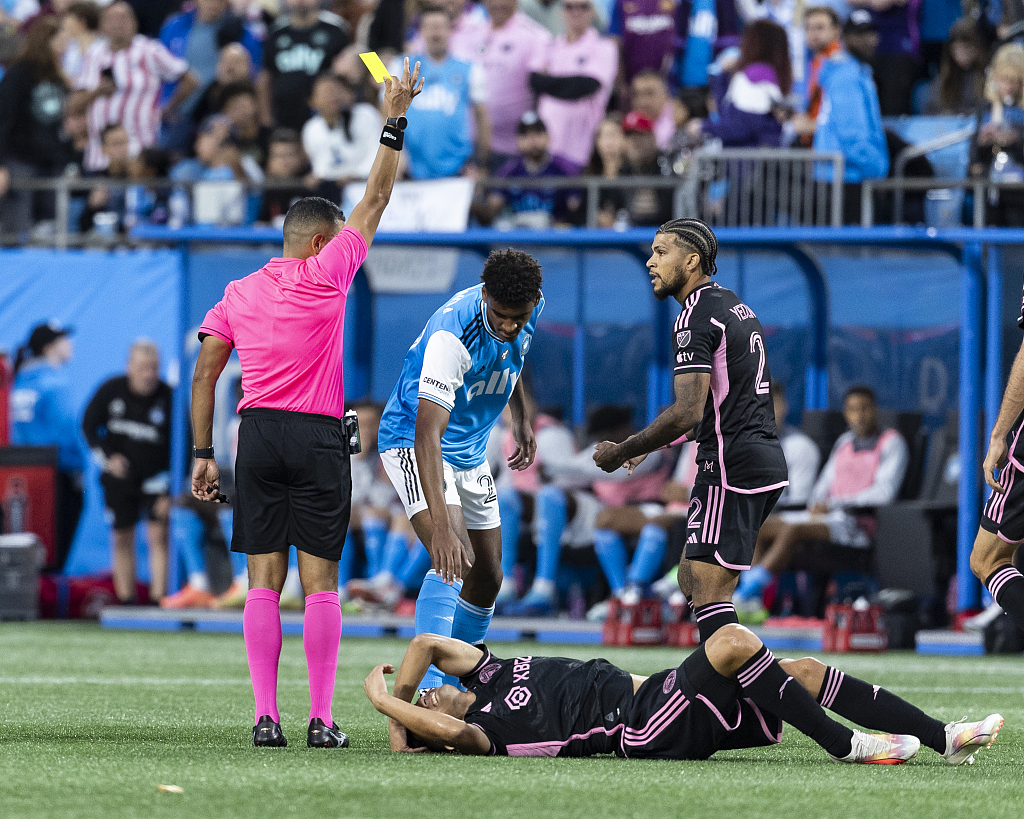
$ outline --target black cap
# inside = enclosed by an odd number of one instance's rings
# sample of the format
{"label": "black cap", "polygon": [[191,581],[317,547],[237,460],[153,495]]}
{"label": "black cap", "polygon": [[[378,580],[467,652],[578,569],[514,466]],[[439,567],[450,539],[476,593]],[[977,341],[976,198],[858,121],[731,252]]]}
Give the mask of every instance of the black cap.
{"label": "black cap", "polygon": [[864,9],[856,9],[851,12],[843,27],[843,33],[862,33],[877,32],[878,28],[870,12]]}
{"label": "black cap", "polygon": [[547,132],[546,125],[534,111],[527,111],[521,117],[517,125],[517,134],[522,134],[531,131],[538,131]]}
{"label": "black cap", "polygon": [[32,331],[27,344],[33,356],[40,356],[50,343],[65,336],[72,334],[73,329],[63,326],[54,319],[44,324],[37,325]]}

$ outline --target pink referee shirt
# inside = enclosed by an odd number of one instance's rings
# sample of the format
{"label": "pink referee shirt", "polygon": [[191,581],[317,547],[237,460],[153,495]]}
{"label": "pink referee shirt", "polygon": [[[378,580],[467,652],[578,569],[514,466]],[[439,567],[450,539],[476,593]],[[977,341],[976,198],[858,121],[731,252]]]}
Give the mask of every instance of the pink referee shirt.
{"label": "pink referee shirt", "polygon": [[575,43],[568,43],[564,34],[560,35],[545,48],[539,52],[530,66],[530,70],[559,77],[584,75],[597,79],[601,86],[593,95],[577,100],[564,100],[546,95],[541,96],[536,110],[550,133],[550,154],[566,159],[581,168],[588,164],[594,145],[594,136],[605,113],[618,68],[618,51],[616,43],[610,38],[601,36],[594,28],[589,28]]}
{"label": "pink referee shirt", "polygon": [[360,232],[346,227],[316,256],[305,260],[273,258],[260,270],[228,285],[223,299],[208,312],[198,332],[220,338],[236,347],[241,363],[243,397],[237,409],[255,407],[314,413],[340,418],[344,412],[343,359],[344,316],[348,290],[369,249]]}
{"label": "pink referee shirt", "polygon": [[458,58],[480,63],[484,69],[487,80],[488,94],[487,108],[492,127],[491,148],[498,153],[513,154],[517,153],[516,128],[522,115],[533,108],[533,94],[529,86],[530,66],[551,40],[550,34],[538,24],[518,11],[500,29],[493,29],[490,21],[478,21],[453,34],[450,43],[451,53]]}

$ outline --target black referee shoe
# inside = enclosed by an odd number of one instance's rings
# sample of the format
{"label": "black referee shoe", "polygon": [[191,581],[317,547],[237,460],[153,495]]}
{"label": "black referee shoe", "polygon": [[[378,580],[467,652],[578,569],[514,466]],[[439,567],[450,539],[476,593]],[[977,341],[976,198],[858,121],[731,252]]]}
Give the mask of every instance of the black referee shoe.
{"label": "black referee shoe", "polygon": [[287,741],[282,731],[280,724],[274,721],[270,715],[263,715],[253,728],[253,747],[287,747]]}
{"label": "black referee shoe", "polygon": [[341,731],[335,722],[329,728],[320,717],[310,721],[307,733],[307,746],[313,748],[345,748],[349,746],[349,737]]}

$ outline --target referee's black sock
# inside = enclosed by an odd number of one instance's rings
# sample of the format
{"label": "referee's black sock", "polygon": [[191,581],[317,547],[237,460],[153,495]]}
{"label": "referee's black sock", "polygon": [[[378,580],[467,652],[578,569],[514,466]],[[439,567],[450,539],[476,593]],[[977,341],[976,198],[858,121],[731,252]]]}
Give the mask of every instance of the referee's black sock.
{"label": "referee's black sock", "polygon": [[759,707],[774,714],[815,741],[828,753],[836,757],[844,757],[851,753],[853,734],[852,730],[833,720],[798,681],[787,673],[764,645],[737,671],[737,679],[746,695]]}
{"label": "referee's black sock", "polygon": [[1024,630],[1024,577],[1016,568],[1008,564],[999,568],[986,579],[985,584],[995,600],[1012,619],[1020,629]]}
{"label": "referee's black sock", "polygon": [[730,602],[715,602],[694,609],[695,618],[699,628],[700,642],[704,643],[719,629],[728,624],[739,622],[734,605]]}
{"label": "referee's black sock", "polygon": [[917,737],[924,744],[943,755],[947,749],[944,724],[929,716],[918,708],[879,686],[870,684],[846,674],[833,667],[828,667],[817,700],[822,706],[866,729],[898,734],[907,734]]}

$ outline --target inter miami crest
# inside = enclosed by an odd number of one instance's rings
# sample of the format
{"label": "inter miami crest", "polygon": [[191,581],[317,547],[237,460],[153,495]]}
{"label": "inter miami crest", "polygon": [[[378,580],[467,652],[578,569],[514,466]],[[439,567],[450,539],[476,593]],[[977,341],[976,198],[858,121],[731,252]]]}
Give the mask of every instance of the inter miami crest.
{"label": "inter miami crest", "polygon": [[676,333],[676,342],[678,347],[687,347],[691,339],[691,330],[685,330]]}

